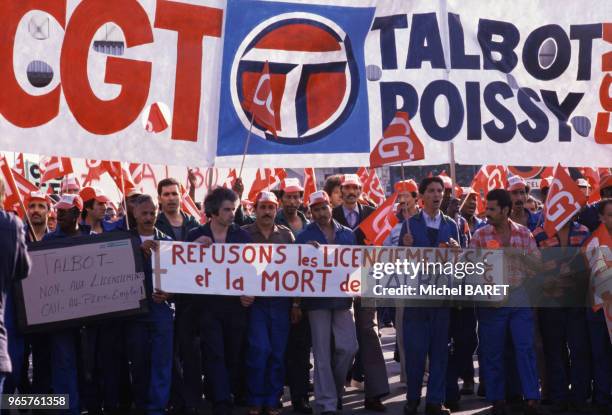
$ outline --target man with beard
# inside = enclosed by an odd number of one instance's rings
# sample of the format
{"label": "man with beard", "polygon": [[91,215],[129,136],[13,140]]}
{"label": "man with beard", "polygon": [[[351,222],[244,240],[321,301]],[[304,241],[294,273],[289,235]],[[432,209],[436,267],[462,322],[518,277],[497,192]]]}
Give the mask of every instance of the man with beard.
{"label": "man with beard", "polygon": [[[294,412],[305,414],[312,414],[312,409],[308,401],[308,395],[310,379],[310,359],[311,337],[307,314],[302,312],[300,306],[301,298],[295,298],[292,303],[290,328],[286,355],[287,381],[290,391],[292,404]],[[282,208],[277,214],[275,220],[275,224],[287,226],[295,237],[310,222],[299,209],[302,204],[303,189],[298,179],[287,178],[283,180],[279,194]]]}
{"label": "man with beard", "polygon": [[[387,372],[377,328],[376,307],[362,307],[360,299],[356,297],[354,306],[359,348],[352,371],[352,379],[360,382],[365,378],[365,398],[364,405],[366,410],[378,412],[385,412],[385,408],[380,399],[389,393],[389,388]],[[345,174],[340,187],[341,191],[343,204],[333,209],[333,218],[340,224],[354,231],[358,245],[365,245],[365,235],[358,227],[360,223],[376,210],[371,206],[361,205],[358,201],[362,193],[362,184],[357,174]]]}
{"label": "man with beard", "polygon": [[[259,415],[263,408],[265,415],[277,415],[281,412],[277,407],[283,391],[285,353],[290,325],[289,311],[291,302],[289,297],[256,297],[250,311],[247,344],[246,368],[247,372],[247,400],[250,407],[249,414],[254,415]],[[261,191],[256,197],[255,208],[256,222],[242,227],[250,236],[253,243],[292,244],[295,239],[290,229],[282,225],[275,225],[274,220],[277,215],[278,201],[273,192]]]}
{"label": "man with beard", "polygon": [[[175,331],[176,329],[171,404],[175,413],[195,414],[201,403],[202,395],[201,358],[199,333],[192,323],[193,319],[193,314],[197,312],[195,304],[195,296],[182,294],[175,296],[176,313],[175,318]],[[158,199],[161,211],[155,225],[158,230],[177,241],[185,241],[189,231],[198,227],[199,223],[193,216],[185,214],[180,208],[181,193],[180,185],[175,178],[167,178],[160,181],[157,186]]]}
{"label": "man with beard", "polygon": [[[314,359],[314,388],[315,402],[322,415],[335,415],[342,407],[342,397],[344,390],[344,382],[358,347],[354,321],[351,309],[352,298],[305,298],[302,303],[302,308],[308,311],[312,337],[312,343]],[[329,196],[325,191],[317,191],[310,194],[309,203],[314,221],[303,229],[295,241],[301,244],[310,243],[317,247],[322,244],[349,245],[355,245],[355,238],[353,232],[333,219]]]}
{"label": "man with beard", "polygon": [[6,292],[12,285],[14,281],[28,277],[30,270],[30,260],[27,251],[23,224],[20,219],[16,216],[3,210],[5,194],[5,183],[0,179],[0,233],[2,236],[0,239],[0,285],[1,289],[0,300],[0,390],[2,390],[3,385],[6,375],[11,372],[11,361],[8,351],[7,333],[4,322],[5,317],[3,308],[6,298]]}
{"label": "man with beard", "polygon": [[104,231],[102,223],[105,217],[106,211],[106,204],[111,200],[104,195],[100,189],[88,186],[83,188],[79,193],[83,201],[83,211],[81,215],[81,218],[84,224],[88,225],[91,230],[91,233],[99,234]]}
{"label": "man with beard", "polygon": [[[487,194],[487,205],[486,210],[487,224],[476,231],[472,239],[470,248],[495,249],[502,247],[510,247],[523,252],[520,258],[510,258],[508,281],[513,287],[505,307],[485,307],[479,310],[479,347],[482,365],[481,369],[486,381],[486,398],[493,403],[493,415],[501,415],[506,413],[506,374],[510,369],[506,363],[505,355],[507,347],[513,347],[520,383],[521,392],[526,402],[523,414],[530,415],[539,413],[537,402],[540,397],[534,343],[534,318],[532,309],[527,306],[529,299],[523,283],[526,276],[526,264],[532,256],[537,263],[539,255],[534,237],[526,227],[511,220],[509,216],[514,204],[508,191],[501,189],[494,189]],[[506,342],[509,333],[512,343]]]}
{"label": "man with beard", "polygon": [[508,179],[508,191],[510,194],[512,202],[512,210],[510,214],[510,219],[514,222],[527,227],[531,232],[538,226],[539,218],[537,214],[534,214],[526,208],[526,204],[529,192],[529,188],[523,178],[519,176],[513,176]]}
{"label": "man with beard", "polygon": [[[80,400],[78,384],[77,359],[77,345],[79,341],[79,328],[55,330],[51,335],[52,359],[51,363],[52,373],[52,389],[55,394],[69,394],[69,414],[80,415]],[[55,232],[46,234],[43,240],[48,241],[90,235],[90,228],[84,224],[79,224],[79,219],[83,206],[82,198],[77,194],[64,194],[56,205],[58,226]]]}
{"label": "man with beard", "polygon": [[[37,192],[31,192],[25,201],[26,209],[30,224],[32,225],[31,229],[36,237],[36,241],[42,240],[45,234],[49,232],[48,226],[47,226],[50,209],[50,204],[45,194],[39,191]],[[31,233],[28,228],[26,231],[26,239],[28,243],[32,241]],[[30,227],[27,224],[26,228]]]}
{"label": "man with beard", "polygon": [[[406,403],[404,409],[404,415],[415,415],[420,401],[422,384],[427,357],[429,357],[429,377],[427,388],[426,415],[450,414],[449,410],[443,405],[445,401],[448,354],[448,344],[450,308],[439,307],[406,307],[403,316],[404,345],[406,358],[407,388]],[[440,211],[444,190],[444,181],[439,177],[427,177],[419,184],[419,193],[424,205],[423,209],[416,215],[405,221],[400,234],[400,246],[425,247],[435,248],[442,247],[459,247],[457,223]]]}

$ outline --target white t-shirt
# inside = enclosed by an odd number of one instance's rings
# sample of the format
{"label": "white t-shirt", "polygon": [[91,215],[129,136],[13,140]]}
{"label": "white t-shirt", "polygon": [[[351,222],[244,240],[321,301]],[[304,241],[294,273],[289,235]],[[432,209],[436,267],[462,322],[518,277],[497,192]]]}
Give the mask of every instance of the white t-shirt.
{"label": "white t-shirt", "polygon": [[150,235],[146,236],[142,235],[139,235],[139,236],[141,240],[141,242],[143,242],[147,240],[154,240],[154,235]]}

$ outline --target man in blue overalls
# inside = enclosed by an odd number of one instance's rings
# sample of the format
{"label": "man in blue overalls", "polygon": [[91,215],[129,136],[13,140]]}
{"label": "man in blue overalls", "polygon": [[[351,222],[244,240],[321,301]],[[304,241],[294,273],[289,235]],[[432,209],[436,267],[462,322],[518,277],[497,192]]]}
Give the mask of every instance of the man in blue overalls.
{"label": "man in blue overalls", "polygon": [[157,205],[150,195],[142,195],[134,200],[133,211],[136,227],[131,231],[140,243],[143,259],[143,263],[145,278],[145,289],[149,311],[146,315],[134,318],[127,326],[127,342],[128,354],[131,364],[133,394],[137,410],[144,412],[149,415],[160,415],[164,413],[170,396],[172,361],[173,329],[173,312],[168,303],[169,294],[157,290],[153,291],[152,280],[152,253],[158,246],[158,241],[172,239],[155,228],[157,216]]}
{"label": "man in blue overalls", "polygon": [[[542,336],[550,398],[553,404],[550,410],[553,413],[567,412],[571,404],[573,410],[581,410],[586,407],[591,388],[590,351],[585,307],[580,305],[587,294],[587,278],[583,271],[584,262],[578,251],[590,234],[587,227],[571,220],[550,238],[541,225],[533,233],[539,248],[542,248],[542,258],[547,267],[542,291],[549,300],[541,304],[538,314]],[[559,302],[565,300],[570,306],[563,306]]]}
{"label": "man in blue overalls", "polygon": [[[216,295],[202,295],[199,301],[199,321],[193,321],[200,326],[200,335],[203,346],[203,361],[204,373],[211,386],[210,397],[215,415],[226,415],[232,412],[233,397],[241,392],[241,383],[240,374],[244,364],[242,351],[248,323],[247,307],[253,303],[253,298],[244,296],[240,297]],[[209,245],[213,243],[251,243],[250,235],[233,222],[239,197],[230,189],[216,188],[205,197],[204,204],[205,213],[210,218],[209,222],[190,231],[186,241]]]}
{"label": "man in blue overalls", "polygon": [[[80,409],[77,364],[77,346],[79,342],[79,328],[56,330],[51,335],[52,359],[51,365],[52,371],[52,384],[53,394],[69,394],[69,413],[73,415],[80,415]],[[86,235],[90,235],[90,229],[87,225],[79,224],[79,219],[83,206],[81,197],[74,194],[64,194],[56,205],[58,223],[55,232],[46,234],[42,240],[46,241]]]}
{"label": "man in blue overalls", "polygon": [[[426,415],[451,414],[443,404],[445,400],[450,312],[449,308],[439,307],[405,307],[403,319],[404,343],[406,358],[407,388],[407,402],[404,408],[405,415],[412,415],[416,414],[420,399],[426,361],[428,356],[430,370],[427,391]],[[422,180],[418,188],[425,207],[420,212],[405,222],[400,233],[400,245],[418,247],[459,247],[459,237],[456,222],[442,213],[440,208],[444,190],[444,181],[439,177],[429,177]]]}

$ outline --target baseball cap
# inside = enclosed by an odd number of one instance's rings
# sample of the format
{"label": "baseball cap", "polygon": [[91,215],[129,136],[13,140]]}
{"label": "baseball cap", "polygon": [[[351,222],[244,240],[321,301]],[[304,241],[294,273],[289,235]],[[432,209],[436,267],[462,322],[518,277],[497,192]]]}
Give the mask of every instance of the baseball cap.
{"label": "baseball cap", "polygon": [[62,180],[61,185],[61,191],[64,192],[68,190],[78,190],[81,188],[80,184],[78,180],[75,176],[69,175],[71,176],[67,176]]}
{"label": "baseball cap", "polygon": [[317,191],[310,194],[309,199],[309,206],[312,206],[319,203],[325,203],[329,204],[330,202],[329,197],[325,191],[321,190],[322,191]]}
{"label": "baseball cap", "polygon": [[354,185],[359,187],[363,186],[357,174],[345,174],[343,176],[341,184],[342,186],[347,185]]}
{"label": "baseball cap", "polygon": [[521,189],[526,189],[526,184],[525,180],[521,177],[516,175],[508,178],[508,188],[507,190],[511,192],[523,188]]}
{"label": "baseball cap", "polygon": [[578,178],[576,181],[576,184],[580,187],[590,187],[590,185],[586,179],[582,178]]}
{"label": "baseball cap", "polygon": [[101,203],[106,203],[111,202],[109,198],[103,194],[101,190],[94,187],[88,186],[83,188],[82,188],[79,194],[84,202],[86,202],[93,199]]}
{"label": "baseball cap", "polygon": [[256,203],[267,202],[272,203],[278,206],[278,200],[275,194],[271,192],[267,191],[262,191],[257,194],[256,199]]}
{"label": "baseball cap", "polygon": [[304,190],[301,185],[298,178],[285,178],[281,183],[280,190],[284,191],[286,193],[298,192],[302,192]]}
{"label": "baseball cap", "polygon": [[405,180],[396,182],[394,186],[395,193],[396,192],[411,192],[418,193],[418,187],[415,181],[411,179],[407,180]]}
{"label": "baseball cap", "polygon": [[25,203],[27,205],[31,202],[36,200],[45,202],[48,206],[50,204],[49,199],[48,199],[46,194],[40,191],[33,191],[28,194],[26,198]]}
{"label": "baseball cap", "polygon": [[59,202],[55,206],[56,209],[70,209],[76,206],[82,212],[83,206],[83,202],[80,196],[75,194],[65,194],[61,196]]}

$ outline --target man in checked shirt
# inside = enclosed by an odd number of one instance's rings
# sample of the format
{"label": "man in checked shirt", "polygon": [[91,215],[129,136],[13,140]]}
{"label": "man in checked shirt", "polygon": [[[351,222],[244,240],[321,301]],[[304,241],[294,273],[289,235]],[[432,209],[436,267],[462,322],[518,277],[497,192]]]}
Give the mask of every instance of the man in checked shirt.
{"label": "man in checked shirt", "polygon": [[482,371],[487,383],[486,398],[493,403],[492,415],[506,414],[505,391],[505,363],[504,359],[508,326],[511,334],[522,393],[525,399],[524,415],[538,414],[539,387],[534,344],[534,321],[533,310],[529,307],[527,293],[522,284],[526,271],[521,265],[531,258],[537,259],[539,255],[535,240],[528,228],[513,221],[509,217],[512,206],[512,200],[508,191],[501,189],[494,189],[487,194],[486,210],[487,224],[475,232],[469,246],[473,248],[496,249],[507,247],[522,251],[521,259],[511,258],[509,270],[509,282],[512,288],[507,306],[496,308],[480,308],[479,313],[479,334],[482,365]]}

